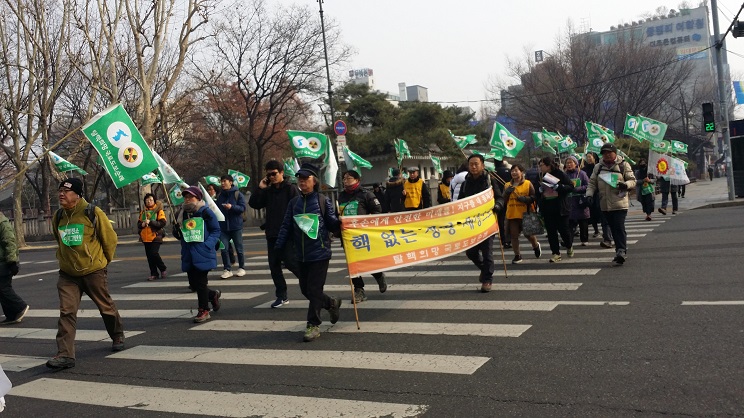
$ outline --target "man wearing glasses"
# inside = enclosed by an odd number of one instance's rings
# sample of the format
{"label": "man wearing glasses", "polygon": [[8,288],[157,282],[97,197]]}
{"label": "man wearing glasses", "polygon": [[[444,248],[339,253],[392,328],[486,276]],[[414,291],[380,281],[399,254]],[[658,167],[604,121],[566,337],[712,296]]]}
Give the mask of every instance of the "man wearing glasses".
{"label": "man wearing glasses", "polygon": [[295,253],[291,241],[280,255],[275,248],[275,245],[288,204],[291,199],[299,195],[297,187],[284,177],[283,164],[275,160],[266,162],[265,169],[266,177],[261,180],[249,198],[249,206],[255,209],[265,209],[265,220],[264,229],[267,242],[269,267],[275,287],[276,301],[271,304],[271,308],[278,308],[289,302],[287,294],[287,285],[282,270],[282,259],[288,270],[298,277]]}

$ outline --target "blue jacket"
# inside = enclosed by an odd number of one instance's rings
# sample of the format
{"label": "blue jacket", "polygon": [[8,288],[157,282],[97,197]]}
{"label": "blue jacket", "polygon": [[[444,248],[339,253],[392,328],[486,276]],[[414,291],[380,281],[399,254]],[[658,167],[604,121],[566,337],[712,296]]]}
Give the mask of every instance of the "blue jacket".
{"label": "blue jacket", "polygon": [[194,267],[202,271],[208,271],[217,267],[216,254],[216,247],[218,243],[220,235],[220,227],[216,217],[212,211],[206,205],[198,209],[195,214],[184,213],[184,221],[193,217],[201,217],[204,219],[205,231],[205,238],[204,242],[186,242],[181,239],[181,265],[182,271],[186,272]]}
{"label": "blue jacket", "polygon": [[[278,250],[282,250],[289,239],[293,239],[298,261],[305,262],[319,261],[330,259],[332,252],[329,231],[335,232],[340,230],[340,223],[330,199],[325,198],[325,216],[321,215],[319,194],[315,191],[307,195],[301,194],[290,201],[281,226],[275,247]],[[302,213],[313,213],[319,216],[318,236],[316,240],[311,239],[301,230],[294,220],[294,216]]]}
{"label": "blue jacket", "polygon": [[[237,187],[235,185],[230,189],[221,191],[217,198],[216,204],[225,217],[225,221],[218,222],[222,231],[227,231],[242,230],[243,226],[243,213],[246,209],[246,204],[245,199],[242,193],[240,193]],[[229,210],[221,206],[229,202],[232,206]]]}

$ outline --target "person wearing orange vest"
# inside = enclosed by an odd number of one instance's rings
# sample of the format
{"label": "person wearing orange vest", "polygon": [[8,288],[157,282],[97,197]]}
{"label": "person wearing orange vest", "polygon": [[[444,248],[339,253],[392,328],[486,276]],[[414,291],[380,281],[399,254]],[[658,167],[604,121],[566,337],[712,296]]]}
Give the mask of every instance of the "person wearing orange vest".
{"label": "person wearing orange vest", "polygon": [[144,245],[147,259],[150,270],[150,275],[147,281],[153,281],[167,276],[167,269],[159,253],[159,249],[162,243],[165,232],[166,218],[161,201],[157,202],[153,194],[147,193],[143,199],[144,207],[140,213],[138,223],[139,239]]}
{"label": "person wearing orange vest", "polygon": [[404,182],[403,189],[405,211],[410,211],[427,208],[431,207],[431,198],[430,193],[423,180],[419,176],[419,168],[414,166],[408,168],[409,176],[408,180]]}
{"label": "person wearing orange vest", "polygon": [[[512,263],[517,264],[523,261],[520,251],[519,242],[519,236],[522,231],[522,222],[525,212],[535,203],[535,189],[531,182],[525,178],[525,171],[523,166],[519,164],[513,164],[510,170],[512,180],[504,185],[504,199],[507,203],[506,216],[506,227],[510,232],[512,248],[515,255]],[[541,257],[541,247],[535,235],[526,236],[532,246],[536,258]]]}
{"label": "person wearing orange vest", "polygon": [[437,197],[437,203],[442,204],[447,203],[451,201],[451,194],[450,187],[451,181],[454,176],[450,170],[444,170],[442,177],[442,181],[439,185]]}

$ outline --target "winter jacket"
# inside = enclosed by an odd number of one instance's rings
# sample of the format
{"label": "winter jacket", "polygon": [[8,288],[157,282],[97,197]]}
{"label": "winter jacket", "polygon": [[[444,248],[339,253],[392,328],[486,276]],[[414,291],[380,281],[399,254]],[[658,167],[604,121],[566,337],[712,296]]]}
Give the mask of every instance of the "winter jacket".
{"label": "winter jacket", "polygon": [[[246,209],[245,199],[242,193],[240,193],[237,187],[235,185],[230,189],[221,191],[217,198],[216,204],[225,217],[225,221],[218,222],[222,231],[229,231],[242,230],[243,226],[243,213]],[[222,206],[228,202],[232,205],[229,210]]]}
{"label": "winter jacket", "polygon": [[572,193],[570,193],[568,198],[571,206],[569,219],[576,220],[588,219],[590,216],[590,210],[588,205],[582,208],[580,204],[581,198],[585,195],[586,189],[589,183],[589,178],[586,173],[578,169],[565,172],[574,183],[574,189]]}
{"label": "winter jacket", "polygon": [[202,271],[208,271],[217,267],[216,254],[216,250],[220,235],[220,226],[218,222],[215,213],[204,204],[193,213],[183,212],[183,217],[181,221],[181,225],[190,218],[201,217],[204,221],[204,235],[205,237],[203,242],[186,242],[180,236],[181,246],[181,267],[182,271],[187,272],[193,267]]}
{"label": "winter jacket", "polygon": [[[381,206],[375,194],[365,189],[360,185],[355,189],[351,193],[344,189],[338,196],[338,201],[340,209],[339,216],[349,216],[373,214],[378,214],[382,212]],[[358,202],[355,204],[349,202]]]}
{"label": "winter jacket", "polygon": [[[642,167],[638,166],[640,167],[634,172],[636,179],[636,187],[635,185],[636,193],[636,198],[640,203],[643,195],[642,190],[644,184],[644,179],[647,178],[649,179],[649,184],[656,184],[656,178],[653,174],[648,172],[648,167]],[[655,200],[655,193],[650,193],[651,200]]]}
{"label": "winter jacket", "polygon": [[459,191],[458,200],[475,195],[486,190],[490,187],[494,190],[494,209],[498,212],[504,208],[504,200],[502,196],[501,188],[497,186],[498,180],[491,181],[488,173],[484,171],[482,175],[475,179],[469,172],[466,176],[464,182],[461,186]]}
{"label": "winter jacket", "polygon": [[441,182],[438,187],[437,200],[438,204],[442,204],[447,203],[451,201],[451,194],[449,185],[445,184],[446,183]]}
{"label": "winter jacket", "polygon": [[[331,249],[330,232],[338,232],[340,228],[340,223],[330,199],[325,198],[325,211],[320,211],[320,197],[316,190],[307,195],[301,194],[290,201],[282,223],[275,247],[276,251],[282,251],[288,240],[294,239],[298,262],[309,262],[327,260],[331,258],[332,253]],[[294,216],[308,213],[318,215],[319,221],[317,239],[311,239],[301,230],[295,221]]]}
{"label": "winter jacket", "polygon": [[250,197],[248,202],[249,206],[255,209],[265,209],[265,234],[267,239],[275,239],[277,238],[290,200],[299,195],[299,189],[286,178],[283,182],[276,185],[270,185],[264,189],[256,187]]}
{"label": "winter jacket", "polygon": [[571,203],[568,197],[574,190],[574,185],[565,172],[559,169],[555,169],[550,172],[551,175],[559,179],[557,191],[558,196],[549,196],[550,189],[546,191],[547,186],[541,184],[542,192],[539,205],[541,213],[557,213],[561,216],[569,216],[571,208]]}
{"label": "winter jacket", "polygon": [[0,213],[0,275],[7,275],[11,274],[7,271],[6,264],[20,261],[19,260],[19,251],[18,249],[13,226],[4,214]]}
{"label": "winter jacket", "polygon": [[[155,242],[162,242],[165,234],[166,218],[165,214],[163,210],[163,206],[161,202],[156,202],[152,208],[144,208],[140,213],[137,224],[139,235],[139,241],[144,243]],[[149,224],[145,227],[142,225],[143,221],[148,220],[149,219]]]}
{"label": "winter jacket", "polygon": [[602,211],[628,210],[629,205],[628,193],[626,193],[621,197],[618,189],[611,186],[605,181],[600,179],[599,175],[605,173],[619,173],[621,178],[620,182],[626,184],[628,188],[628,192],[634,188],[636,184],[636,179],[630,166],[622,157],[617,156],[616,160],[609,166],[602,161],[596,164],[586,191],[586,196],[593,196],[598,192],[600,196],[600,206]]}
{"label": "winter jacket", "polygon": [[398,212],[404,211],[403,200],[403,184],[405,179],[401,178],[391,177],[386,183],[385,198],[383,204],[383,211],[387,213]]}
{"label": "winter jacket", "polygon": [[[53,234],[58,245],[56,257],[59,262],[60,270],[66,274],[75,277],[81,277],[103,269],[113,260],[116,248],[118,237],[105,213],[99,207],[95,208],[96,221],[95,234],[93,225],[85,212],[88,203],[84,198],[80,198],[74,209],[62,209],[62,214],[58,223],[57,216],[53,216]],[[65,228],[75,224],[83,224],[82,245],[67,246],[61,241],[59,228]]]}
{"label": "winter jacket", "polygon": [[463,184],[468,173],[467,171],[463,171],[456,174],[451,181],[450,184],[451,195],[452,201],[456,201],[458,199],[461,186]]}

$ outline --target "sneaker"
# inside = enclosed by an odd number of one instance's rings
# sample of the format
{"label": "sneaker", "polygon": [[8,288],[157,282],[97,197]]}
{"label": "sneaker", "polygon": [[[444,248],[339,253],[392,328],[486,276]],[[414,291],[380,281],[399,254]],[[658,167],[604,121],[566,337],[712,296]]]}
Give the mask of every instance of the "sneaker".
{"label": "sneaker", "polygon": [[533,248],[534,253],[536,258],[540,258],[541,256],[541,246],[539,242],[538,243],[537,247]]}
{"label": "sneaker", "polygon": [[647,215],[645,219],[645,221],[651,221],[652,219],[650,215]]}
{"label": "sneaker", "polygon": [[601,247],[606,248],[612,248],[612,243],[609,241],[602,241],[600,244]]}
{"label": "sneaker", "polygon": [[616,256],[612,261],[612,265],[615,266],[621,266],[624,264],[625,258],[624,256],[620,255],[616,255]]}
{"label": "sneaker", "polygon": [[676,215],[677,213],[677,211],[673,211],[672,214],[672,215]]}
{"label": "sneaker", "polygon": [[378,277],[374,277],[377,282],[379,289],[380,293],[385,293],[387,289],[387,287],[386,278],[384,273],[380,273],[379,278]]}
{"label": "sneaker", "polygon": [[512,261],[512,264],[517,264],[522,263],[523,259],[522,259],[521,255],[515,255]]}
{"label": "sneaker", "polygon": [[289,303],[289,301],[290,300],[279,297],[281,298],[277,298],[275,302],[274,302],[269,306],[272,308],[277,308]]}
{"label": "sneaker", "polygon": [[244,269],[242,268],[238,268],[235,274],[238,277],[243,277],[246,273]]}
{"label": "sneaker", "polygon": [[554,254],[549,260],[550,263],[556,263],[561,261],[562,259],[561,255]]}
{"label": "sneaker", "polygon": [[600,236],[600,232],[596,231],[598,232],[594,232],[593,234],[593,238],[596,238]]}
{"label": "sneaker", "polygon": [[114,339],[113,340],[112,347],[112,351],[117,352],[121,351],[125,349],[124,337],[118,337]]}
{"label": "sneaker", "polygon": [[665,208],[659,208],[658,211],[660,213],[663,215],[667,215],[665,214],[667,213]]}
{"label": "sneaker", "polygon": [[512,244],[510,243],[504,243],[503,246],[505,249],[510,249],[512,248]]}
{"label": "sneaker", "polygon": [[485,293],[487,293],[491,291],[492,287],[492,281],[483,281],[482,284],[480,291],[480,292]]}
{"label": "sneaker", "polygon": [[582,247],[588,246],[588,242],[581,242],[581,246],[584,246]]}
{"label": "sneaker", "polygon": [[156,276],[149,276],[147,280],[149,281],[153,281],[157,280],[158,277]]}
{"label": "sneaker", "polygon": [[209,311],[204,309],[199,309],[198,314],[192,319],[196,323],[201,323],[206,321],[210,319]]}
{"label": "sneaker", "polygon": [[574,255],[574,251],[573,247],[569,248],[568,248],[567,252],[567,256],[570,258],[572,258]]}
{"label": "sneaker", "polygon": [[229,270],[225,269],[220,277],[222,279],[227,279],[233,276],[233,273]]}
{"label": "sneaker", "polygon": [[212,309],[215,312],[219,311],[219,310],[221,306],[220,302],[221,292],[220,290],[215,290],[215,293],[213,298],[211,299]]}
{"label": "sneaker", "polygon": [[61,370],[61,369],[65,369],[75,367],[75,358],[56,356],[46,362],[46,366],[49,368]]}
{"label": "sneaker", "polygon": [[316,326],[308,325],[304,334],[303,339],[304,342],[311,342],[320,337],[320,331],[319,326]]}
{"label": "sneaker", "polygon": [[13,318],[7,317],[4,321],[0,322],[0,325],[7,325],[20,323],[23,319],[30,308],[30,307],[31,306],[27,305],[26,306],[23,311],[22,311]]}
{"label": "sneaker", "polygon": [[162,271],[160,277],[161,279],[165,279],[167,276],[168,275],[167,270],[163,270],[165,271]]}
{"label": "sneaker", "polygon": [[360,303],[367,300],[366,294],[363,288],[355,288],[354,291],[354,295],[355,303]]}
{"label": "sneaker", "polygon": [[[331,298],[331,305],[328,310],[329,311],[330,319],[331,324],[334,324],[338,322],[340,315],[340,307],[342,303],[342,299],[333,297],[335,298]],[[319,329],[318,332],[319,335]]]}

